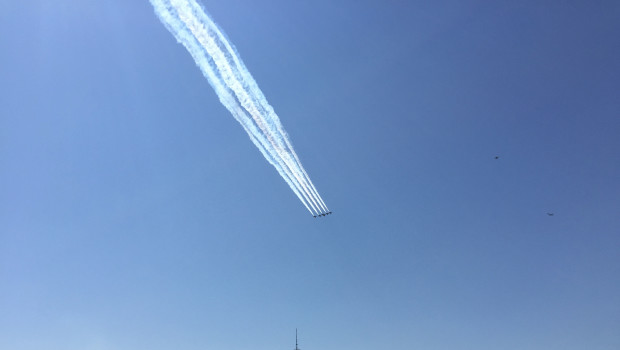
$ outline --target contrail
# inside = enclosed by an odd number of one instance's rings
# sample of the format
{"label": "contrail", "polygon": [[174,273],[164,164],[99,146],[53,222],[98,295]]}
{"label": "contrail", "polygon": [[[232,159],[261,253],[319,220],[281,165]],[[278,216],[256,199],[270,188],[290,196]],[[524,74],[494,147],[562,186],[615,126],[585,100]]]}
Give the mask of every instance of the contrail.
{"label": "contrail", "polygon": [[[221,42],[223,42],[233,61],[231,63],[238,71],[245,72],[250,79],[247,79],[247,86],[255,97],[253,101],[261,110],[260,114],[268,116],[267,120],[271,120],[272,129],[277,129],[277,133],[279,137],[280,145],[284,142],[289,151],[294,158],[298,170],[303,174],[305,179],[311,187],[313,198],[317,200],[324,211],[328,211],[327,207],[318,194],[301,163],[288,138],[288,136],[284,130],[280,121],[274,110],[268,103],[258,86],[241,60],[239,55],[233,45],[231,45],[226,36],[214,22],[213,29],[217,35]],[[196,3],[190,3],[194,12],[197,16],[201,17],[204,22],[213,22],[206,14]]]}
{"label": "contrail", "polygon": [[253,78],[243,63],[238,53],[222,31],[195,0],[150,0],[159,18],[180,43],[186,47],[205,76],[216,92],[220,100],[247,132],[250,138],[264,156],[277,170],[300,200],[313,215],[328,212],[327,207],[315,188],[300,161],[277,115],[269,104]]}
{"label": "contrail", "polygon": [[[287,168],[291,169],[297,181],[301,184],[304,194],[311,197],[313,208],[318,207],[320,202],[317,195],[309,190],[305,179],[300,178],[303,168],[298,164],[293,164],[288,151],[283,150],[284,142],[291,145],[287,139],[282,140],[282,133],[278,133],[275,128],[281,129],[281,125],[272,108],[268,104],[262,93],[241,61],[237,53],[222,32],[196,3],[176,1],[172,0],[171,3],[176,6],[180,17],[189,27],[192,32],[211,55],[226,80],[244,106],[249,112],[259,127],[267,136],[270,142],[283,159]],[[216,45],[207,31],[213,31],[217,36],[226,52],[222,52],[220,45]],[[272,111],[267,116],[274,117],[277,124],[274,128],[274,122],[269,118],[265,118],[264,104]],[[280,136],[276,145],[273,135]],[[254,96],[246,91],[245,87],[249,87]],[[267,132],[265,122],[267,122],[271,130]],[[208,23],[209,27],[200,26],[204,23]],[[263,107],[261,111],[256,109]]]}
{"label": "contrail", "polygon": [[299,167],[293,164],[289,153],[283,150],[283,140],[274,140],[274,136],[278,136],[272,122],[258,109],[259,105],[247,89],[247,85],[242,83],[252,78],[246,68],[245,71],[239,69],[240,61],[230,45],[215,25],[205,14],[198,5],[192,6],[189,2],[182,0],[170,0],[171,4],[176,7],[179,18],[186,24],[188,28],[213,59],[216,67],[229,88],[233,90],[240,103],[249,113],[259,128],[265,135],[272,146],[300,185],[305,196],[310,200],[313,207],[317,211],[319,205],[310,192],[305,182],[300,176]]}
{"label": "contrail", "polygon": [[[191,34],[184,30],[179,30],[174,32],[178,40],[186,47],[213,87],[218,95],[221,101],[233,115],[242,125],[252,140],[266,158],[278,171],[309,211],[314,215],[314,211],[309,208],[296,187],[291,181],[289,176],[273,158],[265,148],[266,142],[263,137],[253,124],[249,122],[245,112],[238,104],[235,99],[225,87],[217,76],[215,72],[210,69],[209,58],[199,44]],[[182,29],[181,25],[170,12],[163,11],[158,13],[168,28],[176,27]]]}

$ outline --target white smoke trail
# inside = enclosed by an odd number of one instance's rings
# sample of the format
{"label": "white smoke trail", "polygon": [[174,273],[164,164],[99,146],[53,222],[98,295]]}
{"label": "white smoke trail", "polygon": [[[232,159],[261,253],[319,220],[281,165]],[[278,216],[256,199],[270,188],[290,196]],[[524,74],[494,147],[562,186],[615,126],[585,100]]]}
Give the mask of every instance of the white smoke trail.
{"label": "white smoke trail", "polygon": [[[293,169],[292,161],[289,154],[282,149],[281,139],[279,144],[275,143],[272,135],[265,128],[265,123],[261,115],[247,102],[253,100],[240,85],[239,78],[237,72],[231,72],[230,66],[222,65],[227,63],[229,56],[219,50],[220,45],[215,46],[216,43],[209,39],[201,25],[196,23],[196,18],[188,17],[188,13],[183,13],[179,16],[188,26],[195,36],[208,51],[215,60],[219,72],[225,80],[229,88],[233,89],[238,99],[242,102],[243,106],[251,115],[263,133],[265,133],[270,142],[285,163],[287,170],[292,171],[293,175],[302,186],[304,195],[307,199],[309,194],[314,199],[316,198],[315,193],[308,191],[305,183],[306,179],[302,179],[295,170],[299,171],[299,165],[297,164],[297,169]],[[187,3],[173,0],[174,6],[183,5],[187,5]],[[235,77],[231,77],[231,73],[235,73]],[[215,27],[210,26],[209,30]]]}
{"label": "white smoke trail", "polygon": [[[276,142],[273,136],[273,130],[269,130],[269,127],[257,107],[253,102],[252,98],[249,94],[244,83],[245,77],[235,70],[230,61],[230,54],[223,51],[220,46],[221,42],[216,42],[217,38],[213,36],[213,31],[216,27],[203,12],[198,12],[205,18],[199,18],[190,6],[188,1],[180,0],[170,0],[171,4],[175,7],[180,18],[213,59],[218,71],[228,86],[235,94],[242,106],[246,109],[257,125],[267,138],[274,149],[275,150],[301,186],[307,198],[309,198],[314,208],[317,209],[318,205],[310,193],[303,179],[299,177],[298,169],[294,169],[289,154],[284,151],[282,147],[282,142]],[[224,47],[231,47],[224,42]]]}
{"label": "white smoke trail", "polygon": [[264,120],[259,112],[251,102],[251,98],[243,85],[241,79],[233,70],[228,61],[227,56],[221,49],[213,36],[210,32],[213,26],[208,21],[206,24],[198,19],[187,5],[187,1],[179,0],[170,0],[171,5],[175,8],[180,19],[187,27],[213,60],[215,67],[229,89],[233,91],[239,102],[248,113],[265,136],[279,157],[283,160],[285,165],[292,175],[296,178],[297,182],[301,187],[304,195],[309,201],[315,210],[319,211],[318,205],[313,199],[303,181],[292,167],[289,155],[282,150],[274,139]]}
{"label": "white smoke trail", "polygon": [[[204,42],[205,38],[209,41],[216,39],[212,37],[212,33],[217,34],[217,43],[224,47],[217,46],[212,56],[218,56],[217,62],[225,61],[224,71],[230,74],[234,74],[235,81],[231,87],[235,90],[240,100],[244,102],[244,106],[251,114],[263,132],[268,133],[264,128],[263,120],[267,122],[271,134],[276,135],[277,144],[273,145],[283,157],[288,167],[295,167],[294,173],[301,175],[297,179],[304,188],[305,192],[311,196],[317,205],[324,211],[328,210],[305,171],[286,134],[278,117],[258,87],[255,81],[241,60],[239,54],[226,36],[205,12],[203,8],[194,1],[170,0],[176,8],[186,10],[203,26],[192,29],[195,36],[205,45],[212,46]],[[189,14],[186,13],[180,17],[187,23]],[[244,86],[239,90],[239,84]],[[269,141],[273,143],[273,138]],[[204,33],[208,31],[208,35]],[[294,159],[291,158],[291,153]]]}
{"label": "white smoke trail", "polygon": [[[220,39],[226,46],[232,60],[235,68],[248,78],[244,79],[252,93],[255,97],[253,101],[261,111],[262,115],[267,117],[266,119],[270,121],[270,125],[273,131],[277,133],[280,146],[286,148],[292,155],[297,168],[304,176],[304,180],[311,188],[312,195],[319,203],[324,211],[328,211],[327,207],[318,193],[301,163],[277,115],[271,106],[267,102],[265,97],[246,67],[240,59],[238,53],[235,48],[230,42],[224,33],[223,33],[216,24],[213,29]],[[198,9],[193,10],[200,13]],[[281,144],[284,142],[285,146]],[[276,130],[273,130],[274,126]]]}
{"label": "white smoke trail", "polygon": [[[310,183],[312,190],[308,190],[306,183],[307,177],[299,174],[300,165],[297,161],[293,163],[289,154],[282,146],[282,140],[274,140],[274,135],[264,124],[264,120],[258,110],[248,102],[254,100],[245,90],[234,71],[225,63],[229,62],[224,52],[219,49],[218,42],[209,38],[209,32],[206,28],[217,28],[214,24],[207,26],[199,21],[187,11],[189,3],[195,8],[201,8],[193,2],[173,0],[151,0],[157,14],[168,29],[176,38],[190,53],[219,96],[220,100],[242,125],[254,143],[269,162],[275,167],[304,205],[312,214],[320,212],[320,206],[315,202],[318,195],[315,191],[314,186]],[[248,118],[247,114],[251,115],[256,125]],[[312,206],[312,210],[307,206],[306,201]],[[228,47],[232,46],[225,42]]]}
{"label": "white smoke trail", "polygon": [[267,150],[268,144],[264,137],[256,128],[245,114],[245,111],[239,106],[234,97],[220,80],[216,73],[211,68],[208,57],[193,35],[183,28],[183,24],[170,12],[162,2],[158,1],[157,3],[153,2],[156,11],[166,26],[175,36],[179,42],[185,46],[192,56],[197,64],[216,92],[220,100],[241,124],[249,135],[252,141],[266,158],[277,170],[289,185],[294,192],[310,212],[314,215],[316,211],[310,209],[296,186],[291,180],[291,176],[285,172],[281,165],[273,159],[271,153]]}

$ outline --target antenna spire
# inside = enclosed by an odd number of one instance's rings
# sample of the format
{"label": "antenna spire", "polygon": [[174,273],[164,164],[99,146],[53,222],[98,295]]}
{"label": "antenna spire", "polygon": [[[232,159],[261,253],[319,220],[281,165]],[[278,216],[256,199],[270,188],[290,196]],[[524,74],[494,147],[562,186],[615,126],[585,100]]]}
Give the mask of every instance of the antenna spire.
{"label": "antenna spire", "polygon": [[297,327],[296,329],[296,345],[295,350],[300,350],[298,347],[298,342],[297,331]]}

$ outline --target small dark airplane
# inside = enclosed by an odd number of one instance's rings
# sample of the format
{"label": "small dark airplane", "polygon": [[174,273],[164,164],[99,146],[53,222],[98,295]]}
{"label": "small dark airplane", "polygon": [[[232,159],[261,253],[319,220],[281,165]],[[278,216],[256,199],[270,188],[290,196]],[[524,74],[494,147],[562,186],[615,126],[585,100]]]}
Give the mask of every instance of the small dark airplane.
{"label": "small dark airplane", "polygon": [[494,159],[499,159],[499,156],[495,156]]}
{"label": "small dark airplane", "polygon": [[548,216],[554,216],[554,213],[547,213]]}

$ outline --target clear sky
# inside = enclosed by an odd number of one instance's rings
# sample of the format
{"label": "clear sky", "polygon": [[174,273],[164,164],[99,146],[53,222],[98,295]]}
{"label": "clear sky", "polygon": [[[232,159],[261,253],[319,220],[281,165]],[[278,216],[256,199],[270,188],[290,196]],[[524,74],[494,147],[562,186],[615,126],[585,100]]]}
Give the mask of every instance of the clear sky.
{"label": "clear sky", "polygon": [[297,326],[302,350],[371,349],[478,350],[547,349],[619,349],[620,343],[620,5],[619,1],[374,1],[204,0],[207,9],[226,32],[284,124],[309,175],[334,214],[314,220],[220,102],[188,54],[157,19],[148,0],[70,1],[0,1],[0,348],[15,350],[141,349],[292,350]]}

